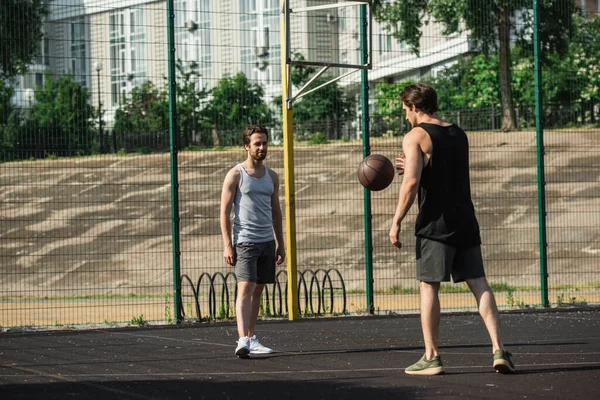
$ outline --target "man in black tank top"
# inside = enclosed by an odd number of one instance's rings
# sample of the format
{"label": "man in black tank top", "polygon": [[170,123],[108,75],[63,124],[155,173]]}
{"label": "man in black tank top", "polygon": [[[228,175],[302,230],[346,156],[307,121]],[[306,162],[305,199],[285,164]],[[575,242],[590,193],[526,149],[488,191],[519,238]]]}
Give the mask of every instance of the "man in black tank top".
{"label": "man in black tank top", "polygon": [[465,281],[477,300],[478,308],[490,336],[493,349],[493,368],[500,373],[514,373],[514,365],[501,340],[500,323],[495,298],[485,276],[480,246],[481,242],[478,222],[476,218],[470,190],[468,140],[464,131],[456,125],[442,120],[435,116],[438,109],[436,92],[429,84],[417,83],[406,87],[400,95],[406,115],[413,128],[403,139],[403,156],[396,157],[396,166],[404,176],[400,190],[398,203],[389,234],[392,244],[399,248],[401,224],[418,194],[419,211],[415,225],[417,278],[420,282],[421,319],[425,345],[425,355],[417,362],[404,370],[409,375],[435,375],[443,373],[443,365],[438,352],[440,313],[439,290],[441,282],[450,281],[451,276],[455,283]]}

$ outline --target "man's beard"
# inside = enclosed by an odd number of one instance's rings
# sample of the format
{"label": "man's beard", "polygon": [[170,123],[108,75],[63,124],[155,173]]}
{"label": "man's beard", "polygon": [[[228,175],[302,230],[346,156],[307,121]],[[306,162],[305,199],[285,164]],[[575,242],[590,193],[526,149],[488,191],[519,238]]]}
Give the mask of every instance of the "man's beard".
{"label": "man's beard", "polygon": [[266,152],[262,153],[255,153],[253,156],[253,157],[255,160],[259,160],[261,161],[265,159],[267,154]]}

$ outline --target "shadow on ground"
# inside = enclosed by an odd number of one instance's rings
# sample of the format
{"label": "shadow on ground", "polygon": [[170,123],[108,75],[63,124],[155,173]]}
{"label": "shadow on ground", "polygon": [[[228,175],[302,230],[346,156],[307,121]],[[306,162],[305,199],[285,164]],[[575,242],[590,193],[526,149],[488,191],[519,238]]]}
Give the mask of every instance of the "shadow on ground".
{"label": "shadow on ground", "polygon": [[344,378],[340,381],[321,380],[297,381],[284,380],[270,381],[214,382],[181,380],[147,381],[67,382],[36,384],[24,384],[0,386],[0,397],[4,400],[21,399],[100,399],[104,400],[115,399],[123,400],[136,399],[304,399],[390,399],[415,398],[418,390],[422,393],[427,390],[413,387],[383,388],[359,386],[361,379]]}

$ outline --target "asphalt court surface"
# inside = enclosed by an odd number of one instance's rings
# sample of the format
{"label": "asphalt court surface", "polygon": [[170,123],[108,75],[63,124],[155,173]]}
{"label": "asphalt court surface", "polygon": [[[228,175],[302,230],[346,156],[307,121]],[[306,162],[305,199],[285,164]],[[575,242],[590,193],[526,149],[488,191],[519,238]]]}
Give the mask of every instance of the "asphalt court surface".
{"label": "asphalt court surface", "polygon": [[242,360],[234,356],[236,333],[235,323],[211,323],[184,326],[21,333],[0,332],[0,399],[366,399],[520,399],[598,399],[600,391],[600,308],[571,310],[503,313],[501,317],[504,341],[516,364],[517,372],[511,375],[497,374],[492,368],[491,345],[482,321],[477,314],[442,314],[440,337],[440,352],[446,371],[443,375],[428,377],[408,376],[403,369],[417,360],[424,354],[419,316],[349,317],[287,321],[259,321],[257,332],[264,344],[274,348],[278,352]]}

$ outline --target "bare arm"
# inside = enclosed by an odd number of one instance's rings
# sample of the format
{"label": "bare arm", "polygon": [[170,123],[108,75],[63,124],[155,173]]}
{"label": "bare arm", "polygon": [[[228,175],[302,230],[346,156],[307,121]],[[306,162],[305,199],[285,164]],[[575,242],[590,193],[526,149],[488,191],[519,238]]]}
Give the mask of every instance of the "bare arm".
{"label": "bare arm", "polygon": [[420,139],[422,136],[422,128],[416,128],[407,134],[403,141],[403,151],[404,155],[403,166],[404,177],[400,189],[398,202],[389,235],[391,241],[394,246],[400,248],[401,246],[399,239],[401,224],[403,220],[413,204],[417,194],[421,175],[423,168],[423,155],[420,144]]}
{"label": "bare arm", "polygon": [[220,209],[220,223],[224,246],[224,261],[230,265],[235,265],[235,254],[232,242],[232,227],[231,212],[236,191],[238,187],[240,179],[239,169],[233,168],[228,173],[225,178],[222,189]]}
{"label": "bare arm", "polygon": [[277,260],[277,264],[281,264],[285,259],[286,255],[285,248],[285,241],[283,236],[282,219],[282,213],[280,204],[279,199],[279,178],[277,174],[273,171],[269,170],[271,173],[271,177],[273,181],[274,187],[274,191],[271,198],[271,205],[272,213],[273,227],[277,242],[277,249],[276,254]]}

